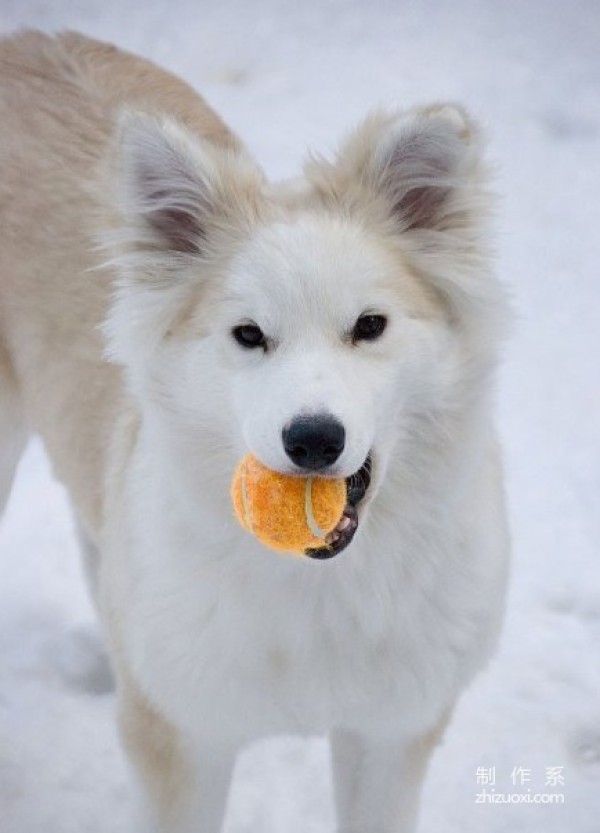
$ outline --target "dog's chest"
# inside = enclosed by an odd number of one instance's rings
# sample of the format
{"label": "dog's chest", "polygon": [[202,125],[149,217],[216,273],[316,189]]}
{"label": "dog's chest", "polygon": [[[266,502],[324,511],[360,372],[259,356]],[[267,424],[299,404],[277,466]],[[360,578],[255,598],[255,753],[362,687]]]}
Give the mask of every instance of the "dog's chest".
{"label": "dog's chest", "polygon": [[135,603],[131,606],[126,638],[128,651],[144,687],[174,722],[203,734],[214,730],[248,740],[272,733],[324,733],[334,726],[426,726],[451,698],[457,679],[457,652],[473,653],[462,632],[454,632],[436,601],[403,591],[392,572],[367,585],[363,580],[311,572],[290,570],[284,578],[264,569],[197,568],[194,575],[172,569],[154,570],[136,583]]}

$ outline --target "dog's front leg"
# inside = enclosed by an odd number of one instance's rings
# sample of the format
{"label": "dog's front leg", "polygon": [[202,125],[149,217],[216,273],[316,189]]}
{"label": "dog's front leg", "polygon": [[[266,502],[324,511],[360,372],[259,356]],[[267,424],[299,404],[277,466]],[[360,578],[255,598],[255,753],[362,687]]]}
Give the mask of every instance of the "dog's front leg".
{"label": "dog's front leg", "polygon": [[230,781],[237,751],[232,747],[213,741],[196,745],[176,731],[172,725],[156,712],[141,695],[129,686],[120,692],[120,722],[123,739],[138,778],[140,794],[136,832],[143,833],[221,833]]}
{"label": "dog's front leg", "polygon": [[367,735],[343,730],[335,730],[331,736],[335,792],[338,820],[337,833],[413,833],[416,829],[420,794],[429,759],[441,736],[447,722],[446,716],[434,730],[414,740],[372,738]]}

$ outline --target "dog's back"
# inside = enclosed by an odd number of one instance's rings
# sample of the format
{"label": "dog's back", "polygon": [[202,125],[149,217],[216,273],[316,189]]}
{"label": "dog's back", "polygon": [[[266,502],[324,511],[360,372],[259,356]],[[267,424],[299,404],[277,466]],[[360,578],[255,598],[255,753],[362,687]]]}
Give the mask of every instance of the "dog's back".
{"label": "dog's back", "polygon": [[[71,32],[51,37],[38,32],[28,31],[0,42],[0,419],[0,509],[5,501],[28,429],[41,433],[60,477],[80,499],[79,511],[90,527],[95,527],[101,512],[101,486],[107,442],[122,396],[119,369],[102,360],[101,325],[109,294],[110,273],[97,269],[101,259],[97,251],[97,235],[110,193],[110,178],[103,175],[103,160],[121,108],[174,115],[196,133],[223,145],[236,146],[237,140],[189,86],[149,62]],[[24,411],[30,424],[25,429]]]}

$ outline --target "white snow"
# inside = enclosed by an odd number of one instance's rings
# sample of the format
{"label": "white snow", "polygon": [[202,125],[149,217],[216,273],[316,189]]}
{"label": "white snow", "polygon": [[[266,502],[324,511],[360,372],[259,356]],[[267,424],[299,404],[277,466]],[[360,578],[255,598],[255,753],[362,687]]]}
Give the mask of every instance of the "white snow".
{"label": "white snow", "polygon": [[[328,151],[368,108],[450,98],[464,102],[488,127],[491,157],[499,164],[499,270],[513,288],[519,320],[508,350],[499,388],[499,420],[506,450],[508,488],[514,544],[513,578],[506,628],[497,658],[464,697],[442,747],[436,755],[425,788],[421,833],[600,833],[600,277],[600,5],[594,0],[453,0],[324,0],[202,3],[197,0],[77,0],[42,3],[37,0],[1,0],[0,33],[22,26],[78,29],[156,59],[194,84],[248,143],[270,175],[294,173],[307,147]],[[80,570],[70,516],[62,488],[53,480],[39,443],[33,442],[25,456],[0,534],[0,833],[124,833],[128,830],[126,769],[114,727],[114,696],[104,688],[96,627]],[[334,821],[326,742],[280,739],[248,751],[239,763],[228,815],[227,833],[330,833]],[[565,804],[475,804],[477,767],[496,767],[496,792],[563,792]],[[545,786],[546,767],[563,766],[564,785]],[[515,766],[531,770],[531,781],[514,787],[509,776]]]}

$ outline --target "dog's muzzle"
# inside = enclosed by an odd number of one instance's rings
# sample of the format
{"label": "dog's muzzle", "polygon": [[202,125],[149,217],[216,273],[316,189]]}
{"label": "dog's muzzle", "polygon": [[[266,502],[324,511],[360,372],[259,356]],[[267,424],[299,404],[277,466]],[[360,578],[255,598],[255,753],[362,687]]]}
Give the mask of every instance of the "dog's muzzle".
{"label": "dog's muzzle", "polygon": [[332,558],[341,552],[351,543],[358,527],[358,515],[357,506],[363,500],[370,485],[372,462],[370,453],[360,469],[355,473],[346,479],[347,491],[347,502],[341,519],[333,531],[328,534],[325,546],[317,548],[307,548],[304,554],[311,558],[322,560]]}

